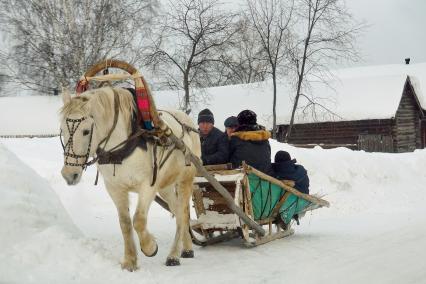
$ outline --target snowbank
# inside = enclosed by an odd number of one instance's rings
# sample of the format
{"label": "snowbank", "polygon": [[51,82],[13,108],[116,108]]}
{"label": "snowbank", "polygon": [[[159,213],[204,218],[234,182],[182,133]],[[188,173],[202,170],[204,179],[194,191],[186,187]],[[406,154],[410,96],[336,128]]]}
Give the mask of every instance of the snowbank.
{"label": "snowbank", "polygon": [[426,153],[425,149],[403,154],[375,153],[369,153],[362,151],[353,151],[347,148],[323,149],[318,146],[312,149],[298,148],[270,139],[273,154],[279,150],[286,150],[301,164],[307,168],[311,183],[310,192],[322,195],[332,204],[331,208],[324,210],[319,210],[318,215],[353,215],[369,213],[379,213],[403,211],[408,212],[415,210],[426,211],[423,207],[426,202],[426,195],[424,189],[426,178]]}
{"label": "snowbank", "polygon": [[52,227],[57,227],[62,229],[68,233],[76,234],[78,231],[72,222],[56,194],[51,188],[48,182],[39,177],[34,171],[23,163],[19,161],[17,157],[0,144],[0,179],[1,183],[0,192],[0,206],[2,214],[0,214],[0,233],[0,242],[7,247],[22,242],[26,242],[32,235],[40,233]]}
{"label": "snowbank", "polygon": [[[124,278],[127,284],[136,281],[131,275],[123,276],[116,257],[112,256],[102,243],[90,238],[85,238],[70,218],[58,197],[47,181],[38,176],[34,171],[22,162],[0,143],[0,277],[0,283],[94,283],[95,279],[99,283],[115,283]],[[113,270],[105,275],[106,270]]]}

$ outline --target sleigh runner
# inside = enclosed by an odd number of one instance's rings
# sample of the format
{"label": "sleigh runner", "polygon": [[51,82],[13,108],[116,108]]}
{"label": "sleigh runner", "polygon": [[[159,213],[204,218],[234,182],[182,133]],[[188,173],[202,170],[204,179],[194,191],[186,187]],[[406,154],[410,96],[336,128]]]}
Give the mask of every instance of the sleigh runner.
{"label": "sleigh runner", "polygon": [[[195,244],[204,246],[235,238],[242,238],[246,246],[251,247],[291,235],[295,232],[291,227],[292,220],[302,216],[307,212],[324,206],[329,207],[328,202],[314,196],[301,193],[295,189],[293,181],[281,181],[267,175],[247,165],[243,165],[242,169],[231,170],[218,167],[206,167],[211,175],[227,190],[232,197],[235,205],[242,209],[245,215],[259,226],[255,227],[245,223],[239,215],[227,205],[227,201],[205,177],[199,175],[194,182],[193,195],[193,203],[197,219],[191,221],[192,238]],[[265,233],[260,229],[266,228]]]}

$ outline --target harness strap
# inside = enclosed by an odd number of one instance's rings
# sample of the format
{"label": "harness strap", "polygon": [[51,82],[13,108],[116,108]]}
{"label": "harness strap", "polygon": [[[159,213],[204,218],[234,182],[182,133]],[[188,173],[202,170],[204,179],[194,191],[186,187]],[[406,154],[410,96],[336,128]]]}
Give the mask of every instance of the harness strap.
{"label": "harness strap", "polygon": [[141,129],[127,139],[115,146],[110,150],[106,151],[100,148],[98,148],[96,152],[97,154],[97,160],[99,164],[121,164],[123,160],[131,154],[134,150],[136,148],[140,145],[140,141],[141,137],[147,140],[152,139],[152,134],[145,130]]}
{"label": "harness strap", "polygon": [[157,143],[154,143],[153,148],[153,175],[151,183],[151,187],[152,186],[155,184],[157,177],[158,170],[157,161]]}
{"label": "harness strap", "polygon": [[174,150],[176,150],[176,147],[173,143],[172,147],[168,153],[167,153],[165,158],[163,159],[165,160],[161,159],[160,165],[160,169],[162,168],[164,164],[168,159],[170,157]]}
{"label": "harness strap", "polygon": [[96,176],[94,184],[96,186],[98,182],[99,172],[98,168],[97,171]]}
{"label": "harness strap", "polygon": [[[190,126],[185,123],[181,122],[174,114],[168,111],[164,110],[158,110],[160,111],[169,114],[171,116],[181,125],[182,129],[182,138],[184,134],[183,133],[185,129],[188,134],[191,130],[192,131],[196,133],[199,134],[199,131],[196,129]],[[161,114],[162,113],[158,114],[161,115]]]}

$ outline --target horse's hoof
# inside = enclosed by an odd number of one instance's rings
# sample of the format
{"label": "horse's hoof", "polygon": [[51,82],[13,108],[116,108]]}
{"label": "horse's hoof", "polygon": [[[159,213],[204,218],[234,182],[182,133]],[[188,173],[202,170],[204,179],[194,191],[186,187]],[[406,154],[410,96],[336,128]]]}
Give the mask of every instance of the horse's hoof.
{"label": "horse's hoof", "polygon": [[157,254],[158,250],[158,246],[156,243],[156,248],[155,250],[151,255],[145,254],[145,251],[144,253],[142,249],[142,252],[148,257],[153,257]]}
{"label": "horse's hoof", "polygon": [[194,251],[192,250],[183,250],[181,254],[181,257],[184,258],[194,258]]}
{"label": "horse's hoof", "polygon": [[124,270],[129,270],[127,271],[132,272],[136,270],[137,270],[137,266],[136,261],[127,261],[129,262],[124,262],[121,264],[121,268]]}
{"label": "horse's hoof", "polygon": [[180,262],[178,258],[168,257],[166,261],[166,266],[176,266],[180,265]]}

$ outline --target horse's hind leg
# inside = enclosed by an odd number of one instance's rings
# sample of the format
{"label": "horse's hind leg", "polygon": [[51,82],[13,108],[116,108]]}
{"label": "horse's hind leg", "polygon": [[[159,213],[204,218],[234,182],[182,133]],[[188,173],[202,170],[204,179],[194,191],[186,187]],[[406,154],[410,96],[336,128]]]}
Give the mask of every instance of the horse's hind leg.
{"label": "horse's hind leg", "polygon": [[183,224],[182,229],[182,239],[183,249],[181,255],[181,257],[186,258],[193,258],[194,256],[194,252],[192,246],[192,239],[189,231],[190,229],[190,199],[192,194],[193,180],[192,178],[190,182],[190,183],[186,185],[184,189],[185,191],[184,196],[185,194],[184,200],[182,201],[184,206],[183,211],[182,219]]}
{"label": "horse's hind leg", "polygon": [[[179,182],[176,186],[177,200],[175,204],[176,226],[176,232],[174,242],[170,252],[167,258],[166,265],[171,266],[179,265],[180,263],[179,258],[182,254],[182,257],[193,257],[194,255],[192,248],[192,242],[189,233],[189,201],[192,191],[192,178],[187,180]],[[183,252],[181,249],[183,243]]]}
{"label": "horse's hind leg", "polygon": [[138,204],[134,215],[134,219],[133,225],[138,235],[142,252],[147,256],[151,257],[156,255],[158,248],[157,244],[154,237],[150,234],[147,228],[147,216],[149,209],[151,203],[155,197],[156,192],[150,187],[146,187],[143,191],[139,192]]}
{"label": "horse's hind leg", "polygon": [[132,224],[129,212],[129,197],[127,192],[118,190],[110,185],[106,182],[106,186],[107,190],[111,197],[117,209],[121,229],[124,241],[124,259],[121,264],[122,268],[127,270],[132,271],[136,270],[137,266],[137,257],[135,245],[133,237],[133,231]]}

